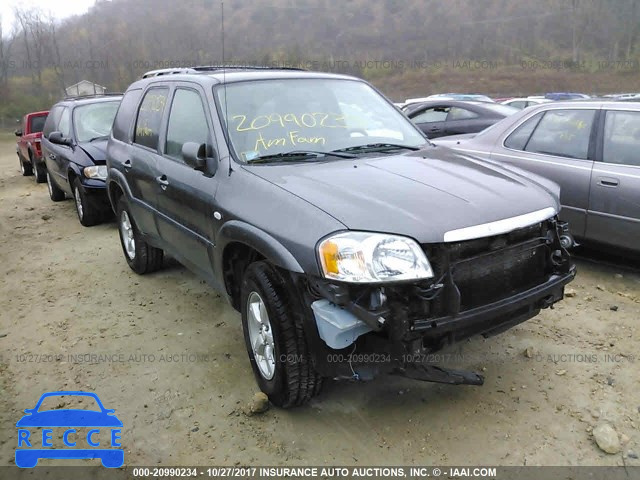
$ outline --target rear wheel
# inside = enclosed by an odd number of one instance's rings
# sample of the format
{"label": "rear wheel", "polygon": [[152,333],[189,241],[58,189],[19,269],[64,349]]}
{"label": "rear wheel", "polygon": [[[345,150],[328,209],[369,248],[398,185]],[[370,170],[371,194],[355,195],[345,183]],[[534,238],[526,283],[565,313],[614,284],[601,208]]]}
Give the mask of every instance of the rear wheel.
{"label": "rear wheel", "polygon": [[119,235],[125,258],[130,268],[138,274],[150,273],[161,268],[163,260],[163,250],[154,247],[145,242],[136,226],[127,204],[125,198],[121,197],[117,204],[117,218]]}
{"label": "rear wheel", "polygon": [[24,161],[23,157],[19,152],[18,155],[20,167],[20,169],[22,176],[28,176],[32,175],[32,166]]}
{"label": "rear wheel", "polygon": [[314,370],[301,321],[295,311],[290,287],[287,282],[273,266],[261,260],[250,265],[245,272],[242,283],[241,308],[244,338],[249,357],[258,385],[274,405],[285,408],[304,404],[320,391],[323,378]]}
{"label": "rear wheel", "polygon": [[101,211],[97,209],[94,204],[85,192],[79,179],[76,177],[73,182],[73,191],[77,214],[80,222],[83,226],[93,226],[100,223],[102,216]]}
{"label": "rear wheel", "polygon": [[65,199],[65,194],[54,182],[51,177],[51,174],[46,170],[46,178],[49,195],[52,201],[57,202],[61,201]]}
{"label": "rear wheel", "polygon": [[37,161],[33,157],[30,152],[30,157],[32,170],[36,183],[44,183],[46,180],[46,169],[39,165]]}

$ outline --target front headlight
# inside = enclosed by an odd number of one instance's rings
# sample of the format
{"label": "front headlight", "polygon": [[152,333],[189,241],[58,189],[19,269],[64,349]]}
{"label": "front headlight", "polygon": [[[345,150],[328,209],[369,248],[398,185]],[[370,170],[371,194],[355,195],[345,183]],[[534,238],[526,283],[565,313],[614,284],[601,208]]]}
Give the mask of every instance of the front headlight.
{"label": "front headlight", "polygon": [[91,166],[83,168],[83,173],[86,178],[95,179],[106,180],[107,176],[107,168],[104,164],[99,166]]}
{"label": "front headlight", "polygon": [[429,262],[419,245],[412,239],[400,236],[385,234],[361,232],[347,232],[334,235],[323,240],[318,246],[318,253],[325,278],[348,282],[361,283],[372,283],[393,281],[426,279],[433,277],[433,272]]}

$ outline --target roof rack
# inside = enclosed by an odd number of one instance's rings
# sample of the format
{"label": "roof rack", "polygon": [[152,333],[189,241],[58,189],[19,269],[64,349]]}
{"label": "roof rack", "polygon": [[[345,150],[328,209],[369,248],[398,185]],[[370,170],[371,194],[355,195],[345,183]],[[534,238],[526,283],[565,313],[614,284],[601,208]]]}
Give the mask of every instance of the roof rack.
{"label": "roof rack", "polygon": [[110,96],[121,96],[124,94],[120,92],[111,92],[109,93],[99,93],[83,95],[76,95],[66,96],[62,99],[65,100],[79,100],[88,98],[92,98]]}
{"label": "roof rack", "polygon": [[210,65],[206,66],[200,66],[177,68],[168,68],[149,71],[143,74],[142,79],[146,78],[165,75],[180,74],[189,74],[229,70],[282,70],[303,71],[303,68],[287,67],[277,67],[249,65]]}

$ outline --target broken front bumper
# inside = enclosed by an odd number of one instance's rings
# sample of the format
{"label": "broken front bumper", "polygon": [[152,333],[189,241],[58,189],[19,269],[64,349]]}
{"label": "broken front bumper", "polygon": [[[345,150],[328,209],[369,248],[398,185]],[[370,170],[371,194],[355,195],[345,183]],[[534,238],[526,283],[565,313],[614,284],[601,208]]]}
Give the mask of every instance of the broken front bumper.
{"label": "broken front bumper", "polygon": [[[335,377],[365,377],[386,371],[400,371],[409,377],[407,358],[417,358],[475,335],[491,336],[502,332],[537,315],[541,309],[550,307],[563,298],[564,286],[575,277],[576,271],[560,241],[559,234],[560,228],[555,219],[551,219],[504,235],[461,242],[423,246],[437,274],[430,281],[382,286],[353,286],[337,284],[318,279],[308,279],[308,310],[306,330],[316,368],[324,375]],[[467,379],[456,383],[475,383]]]}

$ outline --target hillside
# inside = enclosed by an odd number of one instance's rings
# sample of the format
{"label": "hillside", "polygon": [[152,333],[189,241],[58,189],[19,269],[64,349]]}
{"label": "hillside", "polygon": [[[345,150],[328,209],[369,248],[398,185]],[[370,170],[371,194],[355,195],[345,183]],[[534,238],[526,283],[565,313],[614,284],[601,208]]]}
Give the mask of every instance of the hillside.
{"label": "hillside", "polygon": [[224,3],[224,37],[221,2],[209,0],[100,0],[86,14],[55,23],[44,14],[30,10],[19,11],[19,29],[4,37],[0,47],[0,91],[3,101],[0,116],[9,117],[30,108],[42,107],[59,97],[64,87],[86,78],[114,91],[122,90],[146,70],[164,67],[220,63],[224,61],[237,63],[286,65],[349,73],[369,79],[394,98],[446,90],[480,91],[498,94],[534,93],[552,89],[597,91],[640,90],[637,74],[640,70],[640,9],[636,0],[368,0],[345,0],[339,3],[328,0],[231,0]]}

